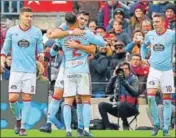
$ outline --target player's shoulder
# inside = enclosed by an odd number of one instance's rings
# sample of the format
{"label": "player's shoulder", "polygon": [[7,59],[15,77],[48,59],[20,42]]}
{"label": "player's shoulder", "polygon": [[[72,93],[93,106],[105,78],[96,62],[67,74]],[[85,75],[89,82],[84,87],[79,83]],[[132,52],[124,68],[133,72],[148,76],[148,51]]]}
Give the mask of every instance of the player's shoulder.
{"label": "player's shoulder", "polygon": [[41,29],[35,26],[31,26],[32,30],[35,30],[37,32],[41,32]]}
{"label": "player's shoulder", "polygon": [[16,31],[19,27],[19,25],[17,25],[10,27],[8,30],[8,32]]}
{"label": "player's shoulder", "polygon": [[155,30],[151,30],[147,32],[147,35],[155,34],[156,33]]}
{"label": "player's shoulder", "polygon": [[175,31],[170,29],[166,29],[168,30],[166,32],[170,34],[175,34]]}
{"label": "player's shoulder", "polygon": [[63,30],[64,31],[68,30],[68,25],[67,27],[66,23],[62,23],[59,27],[59,29]]}

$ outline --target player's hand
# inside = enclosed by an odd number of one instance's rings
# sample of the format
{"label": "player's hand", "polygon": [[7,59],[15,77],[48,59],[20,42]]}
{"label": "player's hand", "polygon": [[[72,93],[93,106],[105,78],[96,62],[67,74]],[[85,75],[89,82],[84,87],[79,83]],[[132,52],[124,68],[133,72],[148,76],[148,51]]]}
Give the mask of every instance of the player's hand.
{"label": "player's hand", "polygon": [[146,66],[150,66],[149,62],[147,61],[149,60],[144,59],[146,60],[142,60],[143,65]]}
{"label": "player's hand", "polygon": [[48,29],[46,35],[48,38],[51,38],[51,35],[54,30],[52,29]]}
{"label": "player's hand", "polygon": [[4,73],[5,71],[5,63],[2,62],[1,65],[1,69],[0,73]]}
{"label": "player's hand", "polygon": [[38,55],[39,61],[44,61],[44,55],[45,57],[44,53],[41,53]]}
{"label": "player's hand", "polygon": [[71,40],[67,41],[66,45],[65,43],[66,47],[71,48],[78,48],[79,47],[77,42],[73,41],[74,40]]}
{"label": "player's hand", "polygon": [[84,30],[77,29],[73,30],[73,31],[72,35],[79,36],[86,34],[85,33],[85,31]]}

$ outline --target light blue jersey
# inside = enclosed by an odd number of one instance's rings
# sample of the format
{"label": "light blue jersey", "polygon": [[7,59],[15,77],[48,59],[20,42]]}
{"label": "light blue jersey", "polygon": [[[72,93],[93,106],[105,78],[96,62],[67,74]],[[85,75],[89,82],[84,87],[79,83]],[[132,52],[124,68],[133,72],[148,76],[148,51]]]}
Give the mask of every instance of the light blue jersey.
{"label": "light blue jersey", "polygon": [[95,38],[90,31],[86,31],[84,35],[80,36],[67,36],[64,38],[57,40],[56,43],[58,46],[62,46],[62,47],[64,54],[65,63],[64,64],[65,69],[65,73],[89,73],[88,55],[88,53],[84,52],[85,51],[69,48],[66,47],[66,43],[70,40],[76,41],[77,42],[81,44],[87,46],[85,45],[95,44],[97,40]]}
{"label": "light blue jersey", "polygon": [[161,35],[157,34],[155,30],[149,31],[146,35],[144,42],[144,46],[143,44],[141,48],[141,53],[142,59],[145,59],[146,55],[147,48],[146,48],[149,44],[151,47],[151,55],[149,60],[150,66],[154,68],[161,71],[166,71],[172,69],[173,50],[173,48],[174,44],[175,46],[175,39],[176,39],[175,35],[175,31],[170,30],[168,29],[165,33]]}
{"label": "light blue jersey", "polygon": [[19,25],[12,27],[11,27],[7,32],[6,36],[1,53],[2,55],[6,55],[7,57],[8,51],[9,53],[11,49],[12,60],[11,69],[12,72],[22,72],[35,73],[36,71],[36,51],[39,55],[39,53],[43,52],[43,43],[41,30],[33,26],[28,30],[24,31],[21,29],[20,29]]}
{"label": "light blue jersey", "polygon": [[[91,32],[93,36],[94,36],[96,40],[96,44],[94,43],[92,44],[94,44],[101,47],[105,47],[105,42],[103,37],[99,35],[95,35],[93,34],[95,33]],[[68,25],[67,27],[66,23],[64,23],[58,27],[64,31],[68,30]],[[89,31],[91,30],[87,27],[86,26],[84,30]]]}

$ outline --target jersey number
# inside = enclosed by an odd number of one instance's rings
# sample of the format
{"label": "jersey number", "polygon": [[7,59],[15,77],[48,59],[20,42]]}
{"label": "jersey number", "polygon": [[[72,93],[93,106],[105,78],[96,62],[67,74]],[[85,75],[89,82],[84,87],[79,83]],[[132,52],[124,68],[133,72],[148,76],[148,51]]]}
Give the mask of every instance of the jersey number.
{"label": "jersey number", "polygon": [[81,53],[79,53],[78,54],[77,49],[73,49],[72,51],[72,55],[73,57],[77,57],[81,56]]}

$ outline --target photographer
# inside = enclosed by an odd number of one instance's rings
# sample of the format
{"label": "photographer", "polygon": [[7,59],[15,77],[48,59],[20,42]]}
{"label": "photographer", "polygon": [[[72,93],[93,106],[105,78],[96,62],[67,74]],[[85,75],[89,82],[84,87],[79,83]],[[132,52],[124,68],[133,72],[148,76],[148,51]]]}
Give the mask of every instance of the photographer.
{"label": "photographer", "polygon": [[120,117],[122,119],[123,123],[123,129],[128,131],[129,127],[127,119],[127,118],[132,116],[138,113],[138,103],[137,98],[139,94],[139,82],[136,76],[131,73],[130,67],[129,63],[124,62],[119,68],[118,68],[114,71],[115,75],[111,77],[108,84],[107,85],[106,90],[106,94],[112,94],[113,92],[113,96],[110,97],[110,101],[112,102],[114,98],[116,100],[115,104],[107,103],[103,102],[98,105],[100,114],[102,118],[103,123],[106,129],[113,129],[112,125],[110,125],[107,113],[108,113],[116,117]]}

